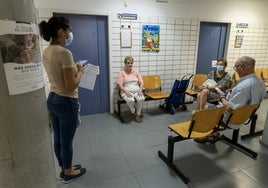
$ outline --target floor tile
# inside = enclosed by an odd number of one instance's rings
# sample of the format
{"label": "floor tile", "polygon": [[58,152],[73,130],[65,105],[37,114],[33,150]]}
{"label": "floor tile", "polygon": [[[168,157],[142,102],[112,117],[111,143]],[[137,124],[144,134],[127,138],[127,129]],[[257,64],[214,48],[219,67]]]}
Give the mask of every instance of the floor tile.
{"label": "floor tile", "polygon": [[128,174],[131,172],[131,169],[128,164],[126,160],[122,154],[121,153],[114,155],[110,155],[110,156],[97,159],[95,161],[98,174],[100,180],[103,180],[116,177],[123,175]]}
{"label": "floor tile", "polygon": [[133,174],[129,174],[121,176],[115,178],[109,179],[101,182],[101,188],[140,188],[140,186],[138,182]]}
{"label": "floor tile", "polygon": [[182,188],[187,187],[175,174],[174,172],[170,171],[168,167],[163,165],[159,166],[157,166],[155,167],[149,168],[136,172],[135,173],[138,180],[141,185],[142,188],[178,188],[178,187]]}
{"label": "floor tile", "polygon": [[154,153],[151,151],[146,147],[147,148],[143,148],[135,150],[129,150],[126,152],[124,152],[124,155],[126,158],[131,167],[132,171],[136,171],[148,168],[155,166],[161,165],[161,163],[157,155],[157,153]]}
{"label": "floor tile", "polygon": [[[91,115],[81,117],[83,123],[78,127],[74,140],[74,148],[73,163],[78,163],[83,165],[87,169],[87,173],[79,179],[69,184],[64,184],[58,181],[59,188],[159,188],[182,188],[186,187],[203,188],[213,188],[217,187],[224,188],[264,188],[268,186],[268,181],[267,177],[268,169],[268,147],[261,145],[259,136],[247,140],[243,140],[239,137],[239,143],[259,153],[257,160],[251,158],[223,142],[208,145],[196,143],[191,139],[175,143],[174,148],[174,162],[183,173],[191,178],[191,182],[187,186],[158,156],[159,150],[166,154],[168,146],[168,136],[178,136],[169,130],[168,125],[173,123],[185,121],[191,119],[191,111],[194,107],[195,103],[192,104],[187,104],[187,111],[183,111],[179,110],[173,115],[155,105],[154,108],[143,110],[143,121],[140,123],[136,123],[132,115],[128,112],[124,112],[125,123],[121,123],[115,114],[108,113]],[[266,98],[261,105],[258,111],[258,116],[256,130],[262,130],[266,117],[268,102],[268,98]],[[240,136],[249,133],[250,125],[244,125],[240,131]],[[231,138],[233,131],[224,131],[223,134]],[[58,175],[59,168],[55,167]]]}

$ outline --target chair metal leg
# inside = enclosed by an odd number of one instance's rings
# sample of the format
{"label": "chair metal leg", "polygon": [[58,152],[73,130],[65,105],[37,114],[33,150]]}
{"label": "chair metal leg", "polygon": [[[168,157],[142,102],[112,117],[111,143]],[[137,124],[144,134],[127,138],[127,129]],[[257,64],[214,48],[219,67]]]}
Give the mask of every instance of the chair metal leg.
{"label": "chair metal leg", "polygon": [[241,152],[256,160],[258,155],[259,154],[250,149],[242,145],[237,142],[238,141],[239,133],[239,129],[235,130],[233,130],[232,140],[227,137],[223,136],[223,137],[222,141],[229,145],[233,146],[235,148]]}
{"label": "chair metal leg", "polygon": [[168,166],[175,171],[175,172],[185,184],[188,184],[190,182],[190,178],[189,178],[182,173],[173,162],[174,147],[174,143],[179,141],[184,140],[184,139],[179,136],[176,137],[170,136],[168,138],[168,147],[167,156],[166,156],[160,151],[158,151],[158,155],[165,163]]}
{"label": "chair metal leg", "polygon": [[259,130],[261,131],[258,131],[244,135],[241,136],[241,139],[244,140],[245,140],[259,136],[261,136],[263,134],[263,130]]}
{"label": "chair metal leg", "polygon": [[257,131],[255,132],[256,127],[256,123],[258,115],[256,114],[255,114],[252,119],[251,122],[250,129],[249,133],[241,136],[241,139],[244,140],[245,140],[259,136],[261,136],[263,132],[263,130]]}
{"label": "chair metal leg", "polygon": [[119,110],[115,111],[118,116],[119,120],[123,123],[124,123],[124,120],[121,115],[121,102],[119,101],[117,101],[117,109]]}
{"label": "chair metal leg", "polygon": [[239,131],[239,129],[234,129],[233,132],[232,139],[232,143],[238,143]]}

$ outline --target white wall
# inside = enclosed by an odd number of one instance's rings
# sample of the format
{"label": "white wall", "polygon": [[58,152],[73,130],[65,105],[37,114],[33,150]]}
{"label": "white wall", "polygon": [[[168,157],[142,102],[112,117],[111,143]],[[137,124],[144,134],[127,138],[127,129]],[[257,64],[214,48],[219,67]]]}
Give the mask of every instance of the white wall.
{"label": "white wall", "polygon": [[[164,90],[169,93],[175,78],[180,78],[186,73],[194,73],[197,53],[199,26],[200,21],[207,21],[224,22],[229,23],[231,27],[226,56],[229,65],[228,72],[233,73],[232,67],[235,61],[239,56],[246,55],[253,56],[257,61],[257,67],[261,67],[268,66],[268,15],[265,9],[268,5],[268,1],[264,0],[237,0],[233,1],[229,0],[169,0],[169,3],[158,3],[153,0],[104,0],[100,1],[84,0],[78,0],[74,1],[68,0],[49,0],[45,1],[41,0],[35,0],[36,7],[38,7],[40,19],[48,19],[52,14],[52,12],[61,12],[81,14],[88,14],[107,15],[109,19],[109,24],[110,86],[111,112],[113,112],[115,100],[118,98],[118,92],[116,86],[116,79],[120,70],[123,66],[123,60],[126,55],[133,55],[135,62],[134,66],[141,71],[142,75],[151,74],[160,74],[163,80]],[[141,51],[141,27],[146,24],[155,24],[160,26],[160,53],[147,53]],[[132,37],[132,49],[120,48],[120,27],[122,24],[131,25]],[[237,30],[236,23],[240,22],[249,23],[249,28],[243,29],[244,39],[242,48],[234,48],[235,38]],[[122,20],[117,18],[117,13],[133,13],[138,14],[138,20]],[[146,102],[147,107],[157,106],[159,101]],[[49,43],[43,43],[44,48]]]}
{"label": "white wall", "polygon": [[[160,3],[155,0],[102,0],[98,1],[94,0],[75,0],[77,1],[69,0],[34,0],[36,7],[41,7],[43,8],[69,10],[81,12],[107,14],[111,13],[126,12],[130,12],[145,15],[151,15],[175,17],[179,17],[196,18],[212,20],[230,20],[234,21],[259,22],[263,22],[268,21],[268,16],[267,12],[268,2],[267,0],[169,0],[169,3]],[[124,6],[126,2],[126,7]]]}

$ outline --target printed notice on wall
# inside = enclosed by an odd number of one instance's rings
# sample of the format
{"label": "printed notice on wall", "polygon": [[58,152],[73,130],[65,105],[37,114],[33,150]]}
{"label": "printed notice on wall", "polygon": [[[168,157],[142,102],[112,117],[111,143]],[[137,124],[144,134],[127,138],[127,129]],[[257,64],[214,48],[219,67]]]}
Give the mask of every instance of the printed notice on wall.
{"label": "printed notice on wall", "polygon": [[126,29],[127,30],[121,30],[120,37],[120,44],[121,48],[131,48],[132,46],[132,34],[130,30]]}
{"label": "printed notice on wall", "polygon": [[36,24],[28,23],[24,23],[13,21],[0,20],[0,61],[2,60],[5,72],[8,87],[10,95],[15,95],[30,92],[44,87],[44,80],[42,67],[41,62],[37,28]]}

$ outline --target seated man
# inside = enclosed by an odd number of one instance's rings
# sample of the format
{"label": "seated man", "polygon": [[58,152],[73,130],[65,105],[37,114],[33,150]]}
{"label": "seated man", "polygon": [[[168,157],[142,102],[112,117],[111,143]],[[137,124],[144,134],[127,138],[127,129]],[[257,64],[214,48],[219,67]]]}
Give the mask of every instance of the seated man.
{"label": "seated man", "polygon": [[207,80],[203,86],[202,85],[201,91],[197,96],[197,104],[195,109],[193,112],[203,109],[204,109],[207,101],[213,103],[215,103],[219,101],[220,96],[219,92],[223,92],[223,93],[229,88],[231,81],[231,77],[225,70],[227,66],[227,60],[222,58],[222,59],[217,60],[217,64],[216,69],[215,71],[211,71],[207,76]]}
{"label": "seated man", "polygon": [[[263,100],[266,94],[266,89],[264,83],[259,79],[257,77],[254,71],[255,63],[255,59],[252,58],[247,56],[243,56],[238,59],[235,64],[234,69],[238,74],[240,78],[236,85],[226,97],[224,95],[220,97],[220,100],[223,105],[226,106],[226,111],[225,115],[224,120],[228,119],[229,112],[230,112],[234,109],[236,109],[245,105],[245,104],[249,104],[251,105],[259,103]],[[219,133],[214,133],[204,138],[194,140],[198,142],[201,143],[211,142],[214,143],[221,138]]]}

